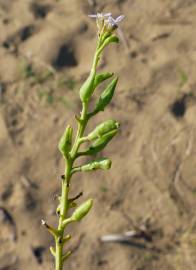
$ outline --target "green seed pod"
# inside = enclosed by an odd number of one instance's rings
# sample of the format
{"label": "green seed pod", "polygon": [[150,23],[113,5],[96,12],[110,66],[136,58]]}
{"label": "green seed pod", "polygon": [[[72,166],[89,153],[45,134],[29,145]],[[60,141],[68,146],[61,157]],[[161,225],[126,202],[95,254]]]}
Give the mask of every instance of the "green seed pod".
{"label": "green seed pod", "polygon": [[111,168],[111,164],[112,164],[111,160],[110,160],[106,158],[102,158],[102,159],[95,160],[88,163],[82,166],[81,167],[81,171],[91,171],[99,169],[107,170]]}
{"label": "green seed pod", "polygon": [[91,208],[93,204],[93,200],[91,199],[88,200],[80,205],[73,213],[71,219],[75,221],[80,221],[83,217],[87,215]]}
{"label": "green seed pod", "polygon": [[80,89],[80,98],[82,102],[87,103],[90,98],[94,90],[94,85],[95,75],[95,71],[93,72],[91,72],[89,76],[84,83]]}
{"label": "green seed pod", "polygon": [[94,155],[96,154],[105,148],[106,146],[116,134],[118,130],[117,129],[107,133],[101,137],[96,140],[85,153],[85,155]]}
{"label": "green seed pod", "polygon": [[94,89],[102,82],[110,78],[115,74],[113,73],[106,72],[104,73],[98,74],[95,76],[94,85]]}
{"label": "green seed pod", "polygon": [[116,79],[113,79],[111,83],[108,86],[103,92],[100,97],[99,100],[96,105],[95,110],[96,112],[100,111],[104,111],[105,107],[109,104],[114,94],[115,89],[118,81],[118,78],[114,78]]}
{"label": "green seed pod", "polygon": [[119,123],[117,121],[113,120],[108,120],[104,122],[99,125],[87,136],[88,140],[94,140],[101,137],[105,134],[114,130],[117,130],[119,126]]}
{"label": "green seed pod", "polygon": [[65,157],[66,157],[71,149],[72,143],[72,137],[73,131],[72,127],[68,125],[65,130],[64,133],[59,142],[58,147],[60,151],[63,155]]}

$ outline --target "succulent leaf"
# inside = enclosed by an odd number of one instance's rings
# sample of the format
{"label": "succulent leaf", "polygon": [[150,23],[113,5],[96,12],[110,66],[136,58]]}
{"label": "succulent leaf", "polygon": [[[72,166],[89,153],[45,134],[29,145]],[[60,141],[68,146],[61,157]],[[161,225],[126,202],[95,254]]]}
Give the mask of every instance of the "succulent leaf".
{"label": "succulent leaf", "polygon": [[112,81],[103,92],[100,97],[95,107],[95,111],[97,112],[100,111],[104,111],[105,108],[110,102],[111,101],[114,94],[115,89],[118,81],[118,78],[113,79]]}
{"label": "succulent leaf", "polygon": [[97,160],[91,161],[88,163],[82,166],[81,167],[81,171],[91,171],[99,169],[107,170],[111,168],[111,164],[112,164],[111,160],[106,158],[102,158]]}
{"label": "succulent leaf", "polygon": [[109,132],[114,131],[112,130],[117,130],[119,126],[119,123],[117,121],[113,120],[108,120],[100,124],[87,136],[88,140],[94,140],[101,137]]}
{"label": "succulent leaf", "polygon": [[65,130],[64,133],[61,138],[59,142],[58,147],[60,151],[63,155],[65,157],[66,157],[71,149],[72,143],[72,137],[73,131],[72,127],[68,125]]}
{"label": "succulent leaf", "polygon": [[91,208],[93,204],[93,200],[91,199],[90,199],[86,201],[79,206],[73,213],[71,219],[75,221],[80,221],[83,217],[87,215]]}

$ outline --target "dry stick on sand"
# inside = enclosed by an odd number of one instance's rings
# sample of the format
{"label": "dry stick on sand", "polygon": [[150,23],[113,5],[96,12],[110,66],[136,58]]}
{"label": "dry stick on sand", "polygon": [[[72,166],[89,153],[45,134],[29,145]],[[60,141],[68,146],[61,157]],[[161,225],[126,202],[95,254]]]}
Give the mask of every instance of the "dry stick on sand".
{"label": "dry stick on sand", "polygon": [[100,239],[101,242],[113,242],[126,243],[132,240],[133,239],[141,239],[149,241],[153,240],[152,239],[152,233],[149,229],[149,218],[146,218],[141,224],[137,224],[125,213],[123,213],[124,217],[130,222],[133,228],[132,230],[117,234],[111,234],[102,236]]}
{"label": "dry stick on sand", "polygon": [[[65,161],[65,172],[62,178],[62,192],[58,199],[59,199],[59,204],[56,210],[56,212],[59,218],[58,227],[54,228],[48,224],[45,220],[42,220],[42,224],[53,236],[55,240],[55,247],[51,247],[50,250],[55,259],[55,270],[62,270],[64,263],[71,254],[70,250],[64,252],[64,244],[71,239],[71,235],[67,234],[65,236],[65,230],[69,224],[80,221],[90,210],[94,201],[90,198],[79,206],[77,206],[77,199],[82,195],[80,194],[72,198],[69,197],[69,191],[73,174],[80,172],[88,172],[99,169],[108,170],[111,166],[111,160],[107,158],[94,159],[86,164],[75,167],[74,163],[76,159],[82,156],[93,156],[105,148],[106,146],[118,131],[119,125],[117,121],[113,120],[107,120],[100,124],[89,134],[85,136],[85,129],[89,120],[95,115],[105,109],[110,102],[114,94],[118,79],[117,76],[113,79],[102,93],[95,106],[94,110],[89,112],[89,103],[95,89],[99,85],[104,81],[112,77],[113,73],[106,72],[97,74],[97,68],[104,49],[111,43],[117,43],[120,39],[113,33],[118,27],[118,23],[125,17],[122,15],[115,19],[111,15],[111,13],[103,14],[89,15],[89,16],[96,19],[98,28],[98,38],[97,45],[90,74],[82,86],[79,93],[82,104],[82,110],[80,116],[76,116],[76,118],[78,125],[76,136],[73,143],[73,130],[71,126],[67,126],[64,133],[59,142],[59,149]],[[86,141],[90,146],[83,151],[80,150],[80,146]],[[72,208],[76,208],[71,215],[70,212]]]}

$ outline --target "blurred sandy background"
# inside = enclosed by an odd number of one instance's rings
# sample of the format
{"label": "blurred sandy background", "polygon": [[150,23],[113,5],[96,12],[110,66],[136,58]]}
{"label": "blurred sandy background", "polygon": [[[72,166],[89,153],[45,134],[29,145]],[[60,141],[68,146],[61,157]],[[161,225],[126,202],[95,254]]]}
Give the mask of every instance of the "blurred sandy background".
{"label": "blurred sandy background", "polygon": [[[196,195],[196,161],[195,156],[196,132],[196,0],[112,0],[105,1],[69,0],[0,0],[0,169],[0,270],[26,270],[53,269],[53,260],[47,248],[54,242],[39,222],[44,217],[52,226],[56,224],[55,208],[58,202],[54,199],[60,188],[60,176],[63,172],[63,163],[57,148],[58,141],[66,125],[75,123],[73,115],[80,112],[80,102],[78,96],[78,90],[89,70],[96,42],[96,23],[86,15],[98,12],[113,12],[114,16],[125,14],[126,18],[121,25],[124,35],[125,42],[107,49],[101,63],[101,70],[112,71],[118,74],[120,78],[118,87],[114,99],[106,111],[95,118],[89,126],[89,130],[103,119],[114,118],[121,122],[121,132],[101,154],[112,158],[113,166],[110,171],[93,174],[80,174],[73,179],[72,196],[83,190],[84,195],[81,201],[89,197],[94,197],[94,208],[84,221],[70,228],[73,238],[68,245],[75,251],[64,269],[117,270],[194,270],[196,263],[196,228],[195,217]],[[131,230],[139,230],[140,236],[125,243],[100,243],[100,237],[107,234],[118,234]],[[96,92],[94,99],[100,94]],[[140,228],[145,228],[142,234]]]}

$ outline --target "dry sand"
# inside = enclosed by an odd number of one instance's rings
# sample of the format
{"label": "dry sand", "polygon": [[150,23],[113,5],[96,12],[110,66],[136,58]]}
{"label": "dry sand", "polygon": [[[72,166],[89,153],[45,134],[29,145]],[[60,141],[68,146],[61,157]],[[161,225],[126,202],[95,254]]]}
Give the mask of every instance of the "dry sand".
{"label": "dry sand", "polygon": [[[109,171],[75,176],[73,180],[72,196],[83,190],[84,195],[81,201],[89,197],[94,197],[94,208],[85,220],[67,230],[74,236],[69,245],[75,251],[64,269],[99,270],[194,270],[196,263],[196,218],[195,214],[196,196],[196,161],[195,157],[196,131],[196,0],[111,0],[107,1],[63,0],[30,1],[26,0],[0,0],[0,155],[0,270],[26,270],[53,269],[53,260],[49,253],[48,248],[53,242],[39,222],[43,217],[54,226],[57,220],[55,213],[57,202],[54,198],[60,188],[60,176],[63,171],[63,163],[57,148],[58,141],[66,125],[74,123],[74,114],[80,112],[80,102],[78,96],[78,89],[89,70],[96,40],[96,29],[94,21],[86,16],[90,13],[111,11],[114,15],[125,14],[126,18],[122,24],[125,42],[109,48],[102,59],[101,70],[112,71],[119,74],[120,80],[114,100],[106,111],[95,118],[89,126],[89,130],[103,119],[116,118],[121,124],[121,132],[102,154],[112,158],[114,167]],[[106,234],[122,233],[145,224],[148,236],[135,238],[126,243],[100,243],[99,238]]]}

